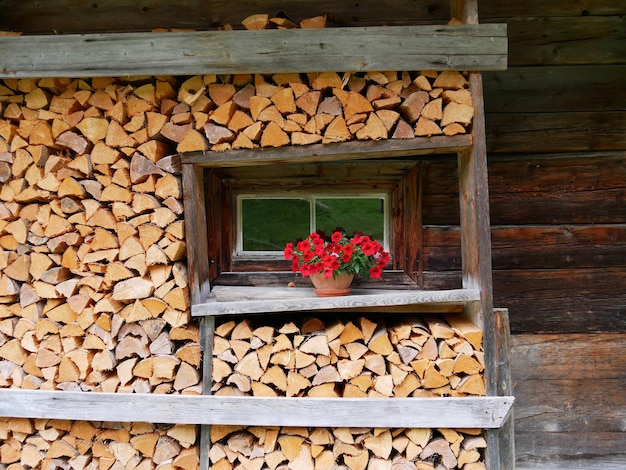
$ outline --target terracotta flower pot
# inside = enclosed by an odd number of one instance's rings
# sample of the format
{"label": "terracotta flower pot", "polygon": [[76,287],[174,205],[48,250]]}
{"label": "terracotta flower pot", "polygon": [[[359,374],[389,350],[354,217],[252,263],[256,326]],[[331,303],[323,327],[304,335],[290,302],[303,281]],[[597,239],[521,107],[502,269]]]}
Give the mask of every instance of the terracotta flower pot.
{"label": "terracotta flower pot", "polygon": [[354,276],[353,274],[342,274],[335,277],[326,278],[323,273],[316,273],[309,276],[314,287],[314,291],[318,297],[344,296],[349,294],[351,290],[350,286],[353,280]]}

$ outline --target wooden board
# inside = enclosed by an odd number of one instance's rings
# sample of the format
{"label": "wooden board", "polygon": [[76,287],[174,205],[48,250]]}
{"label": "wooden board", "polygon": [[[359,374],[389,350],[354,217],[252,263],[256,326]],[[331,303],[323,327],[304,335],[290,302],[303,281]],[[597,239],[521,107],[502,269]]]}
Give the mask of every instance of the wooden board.
{"label": "wooden board", "polygon": [[316,398],[221,397],[209,396],[64,392],[33,390],[0,389],[0,416],[100,421],[205,424],[222,424],[262,426],[349,427],[374,427],[497,428],[508,416],[514,402],[514,397],[430,398],[406,398],[376,399],[376,406],[372,406],[372,398],[342,398],[338,399]]}
{"label": "wooden board", "polygon": [[[616,286],[626,286],[626,268],[600,268],[596,269],[509,270],[493,272],[495,305],[506,305],[510,312],[511,328],[514,333],[532,332],[547,333],[622,332],[626,331],[626,319],[622,313],[624,308],[624,290],[616,290]],[[452,289],[460,284],[460,272],[423,272],[424,287],[430,289]]]}
{"label": "wooden board", "polygon": [[354,289],[349,296],[320,298],[315,295],[312,288],[225,287],[215,286],[207,303],[192,305],[192,315],[196,316],[211,315],[232,315],[246,313],[257,313],[341,309],[349,309],[357,307],[378,307],[420,304],[450,304],[455,305],[469,303],[480,299],[480,292],[476,289],[462,289],[451,291],[391,290],[364,290]]}
{"label": "wooden board", "polygon": [[615,64],[623,63],[623,43],[626,38],[626,17],[622,15],[612,16],[548,17],[527,17],[507,18],[510,41],[510,66],[543,65]]}
{"label": "wooden board", "polygon": [[606,112],[588,111],[590,112],[557,113],[489,114],[488,119],[490,124],[487,136],[488,152],[511,153],[524,153],[610,151],[626,148],[626,116],[625,112],[615,111]]}
{"label": "wooden board", "polygon": [[618,111],[622,110],[626,101],[626,89],[622,86],[626,72],[626,64],[616,65],[586,65],[529,67],[515,67],[503,72],[487,72],[483,74],[485,90],[485,105],[487,114],[496,113],[512,114],[534,112],[538,113],[587,112],[593,110]]}
{"label": "wooden board", "polygon": [[618,15],[626,13],[626,6],[619,2],[615,2],[603,0],[590,0],[583,3],[577,3],[566,0],[557,0],[547,3],[542,0],[528,0],[524,2],[519,2],[515,0],[489,0],[480,2],[480,14],[482,19],[493,18],[500,18],[508,16],[528,16],[565,17],[570,16],[577,17],[593,15]]}
{"label": "wooden board", "polygon": [[[490,155],[488,168],[489,182],[491,225],[523,225],[622,224],[626,222],[625,200],[623,196],[626,186],[625,151],[604,152],[545,154],[533,155],[529,153],[514,156],[508,155]],[[456,165],[452,159],[442,157],[427,162],[424,169],[423,204],[423,224],[428,225],[459,225]],[[520,141],[518,150],[535,144]]]}
{"label": "wooden board", "polygon": [[626,334],[604,334],[516,335],[511,338],[511,364],[516,400],[515,413],[517,469],[572,468],[590,470],[598,468],[620,469],[626,467],[626,442],[623,430],[626,406],[624,394],[618,392],[626,386],[622,359],[626,353]]}
{"label": "wooden board", "polygon": [[235,28],[241,28],[240,22],[249,15],[261,13],[286,15],[295,22],[322,14],[330,14],[329,23],[346,26],[368,26],[384,24],[394,25],[443,24],[449,20],[448,2],[444,0],[433,0],[423,4],[413,4],[400,0],[390,0],[383,2],[376,0],[362,0],[357,3],[339,2],[332,0],[299,0],[295,3],[282,0],[239,0],[235,3],[227,0],[213,0],[209,2],[201,0],[179,0],[175,2],[165,2],[150,0],[139,3],[133,0],[116,0],[99,3],[73,2],[68,6],[67,0],[48,0],[43,3],[33,3],[20,0],[1,0],[0,4],[3,14],[0,18],[0,29],[22,31],[34,34],[107,32],[113,29],[120,31],[147,30],[158,28],[169,28],[205,30],[214,28],[218,25],[232,24]]}
{"label": "wooden board", "polygon": [[[315,144],[304,146],[296,146],[248,150],[234,150],[227,152],[196,152],[184,154],[181,161],[185,164],[192,164],[204,167],[220,167],[253,166],[281,164],[298,164],[310,162],[325,162],[355,160],[389,158],[413,155],[436,154],[447,154],[462,150],[472,145],[472,139],[470,135],[458,135],[449,137],[433,137],[402,140],[362,141],[345,142],[334,144]],[[252,171],[257,172],[255,167]]]}
{"label": "wooden board", "polygon": [[218,31],[163,33],[133,33],[39,36],[12,36],[0,37],[0,77],[86,77],[132,75],[185,75],[219,73],[256,73],[405,70],[409,64],[412,70],[504,70],[506,66],[507,42],[505,24],[486,25],[432,26],[269,30],[257,31]]}
{"label": "wooden board", "polygon": [[[626,226],[614,224],[598,225],[537,225],[491,226],[492,248],[492,262],[494,270],[519,269],[556,269],[620,267],[626,265],[626,246],[623,242],[626,238]],[[460,227],[438,226],[424,226],[424,255],[423,269],[427,271],[442,271],[459,270],[461,261],[460,248]]]}

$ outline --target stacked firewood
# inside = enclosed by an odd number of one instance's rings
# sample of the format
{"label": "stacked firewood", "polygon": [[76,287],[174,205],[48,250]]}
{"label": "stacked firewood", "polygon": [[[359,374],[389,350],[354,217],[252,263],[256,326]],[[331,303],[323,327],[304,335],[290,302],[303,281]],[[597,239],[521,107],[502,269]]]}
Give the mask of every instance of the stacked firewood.
{"label": "stacked firewood", "polygon": [[127,82],[110,78],[85,79],[5,79],[0,87],[0,315],[0,386],[6,387],[148,393],[201,393],[198,328],[190,323],[180,163],[172,144],[154,136],[153,122],[163,116],[161,112],[176,96],[176,79]]}
{"label": "stacked firewood", "polygon": [[437,316],[426,316],[400,320],[391,324],[362,317],[357,320],[336,320],[329,323],[314,317],[299,326],[292,322],[274,326],[262,325],[255,328],[250,320],[229,321],[216,328],[213,351],[213,395],[285,396],[290,397],[379,397],[480,396],[485,394],[483,372],[482,331],[463,317],[451,315],[444,318]]}
{"label": "stacked firewood", "polygon": [[[361,317],[353,320],[310,318],[298,324],[292,321],[255,325],[248,319],[224,322],[215,329],[213,353],[213,395],[232,395],[307,397],[419,397],[484,395],[482,331],[463,317],[452,315],[444,317],[427,315],[401,318],[393,322]],[[213,469],[344,469],[349,470],[381,469],[483,469],[485,441],[480,430],[425,429],[269,428],[234,426],[212,426],[210,457]]]}
{"label": "stacked firewood", "polygon": [[259,427],[225,426],[212,426],[209,458],[212,470],[229,470],[237,468],[255,470],[447,470],[455,469],[468,470],[485,470],[484,457],[486,442],[480,429],[385,429],[343,428],[325,429]]}
{"label": "stacked firewood", "polygon": [[197,437],[197,427],[192,425],[159,425],[144,423],[94,423],[86,421],[69,422],[63,420],[0,418],[0,467],[17,469],[32,468],[86,469],[133,468],[138,470],[160,468],[181,468],[190,470],[199,468],[199,459],[198,448],[195,444]]}
{"label": "stacked firewood", "polygon": [[443,135],[449,136],[467,133],[473,117],[473,105],[466,78],[457,71],[423,72],[311,73],[306,74],[290,73],[220,76],[197,76],[191,78],[180,86],[184,101],[189,107],[185,114],[169,120],[162,131],[175,141],[179,152],[227,150],[343,142],[357,140],[405,139]]}

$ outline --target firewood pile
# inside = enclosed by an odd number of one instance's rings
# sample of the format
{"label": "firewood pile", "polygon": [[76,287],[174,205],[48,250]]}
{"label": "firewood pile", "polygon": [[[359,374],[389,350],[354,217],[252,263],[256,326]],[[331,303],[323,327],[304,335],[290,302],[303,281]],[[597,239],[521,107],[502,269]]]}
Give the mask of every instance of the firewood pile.
{"label": "firewood pile", "polygon": [[0,467],[10,469],[38,468],[79,469],[133,468],[137,469],[172,468],[197,469],[199,464],[198,448],[195,444],[197,436],[197,427],[192,425],[159,425],[144,423],[95,423],[84,421],[69,422],[63,420],[0,418]]}
{"label": "firewood pile", "polygon": [[249,319],[225,322],[216,328],[213,351],[213,380],[212,393],[216,395],[235,395],[307,397],[422,397],[445,396],[460,397],[485,395],[483,375],[482,331],[463,317],[450,315],[445,318],[437,316],[416,317],[391,324],[362,317],[355,321],[337,320],[327,323],[314,317],[297,326],[293,321],[271,327],[266,324],[255,328]]}
{"label": "firewood pile", "polygon": [[[391,322],[360,318],[352,320],[310,318],[297,325],[292,320],[269,327],[267,321],[257,327],[248,319],[226,322],[216,327],[213,354],[213,394],[302,397],[419,397],[484,395],[482,331],[463,317],[450,315],[444,318],[437,316],[420,316]],[[344,469],[349,470],[382,469],[484,469],[483,449],[487,446],[480,430],[425,429],[285,428],[274,427],[212,426],[210,457],[213,469]]]}
{"label": "firewood pile", "polygon": [[212,77],[202,76],[192,77],[182,85],[183,100],[189,107],[189,112],[168,121],[160,131],[176,142],[178,152],[216,151],[344,142],[358,140],[408,139],[441,135],[449,136],[467,133],[473,117],[473,104],[467,81],[461,73],[455,71],[423,72],[312,73],[306,74],[287,73],[268,75],[258,74],[221,77],[221,82]]}
{"label": "firewood pile", "polygon": [[485,470],[484,455],[486,441],[480,429],[382,429],[344,428],[324,429],[259,427],[223,426],[212,426],[209,456],[212,470],[230,470],[236,468],[255,470],[336,470],[449,470],[453,469],[472,470]]}

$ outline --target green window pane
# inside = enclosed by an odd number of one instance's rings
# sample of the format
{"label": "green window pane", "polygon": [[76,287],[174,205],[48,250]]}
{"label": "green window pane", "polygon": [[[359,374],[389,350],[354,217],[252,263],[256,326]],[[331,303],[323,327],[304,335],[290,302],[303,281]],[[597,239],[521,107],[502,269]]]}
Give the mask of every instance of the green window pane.
{"label": "green window pane", "polygon": [[316,199],[316,226],[329,234],[336,228],[342,227],[349,236],[357,230],[373,237],[380,242],[384,242],[385,224],[385,209],[384,198],[380,197],[362,198],[353,197],[351,198],[322,198]]}
{"label": "green window pane", "polygon": [[286,243],[307,236],[310,232],[310,204],[308,199],[282,199],[278,198],[264,199],[245,199],[241,199],[242,242],[242,250],[247,251],[283,251]]}

